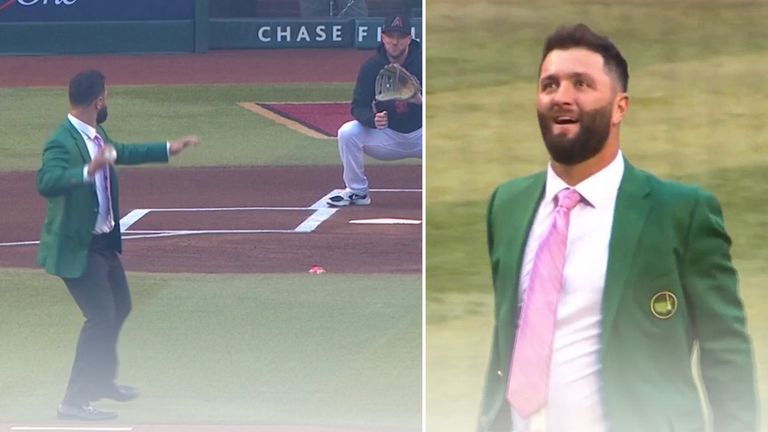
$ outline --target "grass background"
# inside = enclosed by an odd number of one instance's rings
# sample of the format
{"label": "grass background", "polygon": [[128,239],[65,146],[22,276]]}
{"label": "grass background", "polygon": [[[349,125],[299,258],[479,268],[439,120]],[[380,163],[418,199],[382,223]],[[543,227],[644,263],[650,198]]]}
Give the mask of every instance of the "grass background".
{"label": "grass background", "polygon": [[622,128],[622,150],[633,164],[663,177],[701,185],[715,192],[723,204],[727,228],[734,240],[733,257],[741,277],[741,288],[756,352],[758,384],[762,394],[763,430],[768,431],[768,297],[764,289],[768,280],[768,215],[768,158],[765,154],[768,147],[768,87],[763,79],[768,66],[768,3],[761,1],[701,0],[613,2],[605,1],[523,1],[479,0],[470,4],[459,0],[440,0],[427,3],[427,93],[427,321],[427,431],[472,431],[476,424],[491,335],[492,292],[485,240],[485,216],[487,201],[494,187],[505,180],[545,169],[547,158],[535,117],[535,85],[543,41],[558,25],[585,22],[599,33],[606,34],[619,46],[630,66],[630,110]]}
{"label": "grass background", "polygon": [[[370,426],[377,430],[417,430],[420,425],[421,338],[420,285],[417,276],[371,275],[362,280],[340,275],[194,275],[130,273],[134,310],[120,337],[121,380],[137,386],[143,394],[133,403],[98,402],[97,406],[118,411],[122,422],[229,424],[296,424],[344,426]],[[55,405],[66,386],[81,321],[79,311],[59,280],[40,272],[6,269],[1,272],[4,283],[0,308],[5,324],[1,336],[6,350],[0,382],[3,391],[0,422],[47,422],[55,418]]]}
{"label": "grass background", "polygon": [[[351,84],[323,84],[319,85],[292,85],[272,86],[258,85],[110,86],[108,95],[109,119],[104,125],[112,139],[126,143],[175,138],[193,133],[200,137],[203,145],[174,159],[171,164],[175,166],[325,165],[336,165],[340,163],[335,140],[320,140],[290,131],[284,126],[236,105],[244,101],[306,101],[347,100],[351,98]],[[0,168],[8,170],[35,170],[39,168],[41,148],[49,136],[65,117],[68,108],[66,88],[0,88],[0,98],[6,107],[0,124],[7,125],[4,138],[0,144]]]}
{"label": "grass background", "polygon": [[[110,86],[108,95],[109,119],[104,125],[113,140],[125,143],[174,138],[193,133],[200,137],[203,145],[190,152],[186,152],[172,161],[173,166],[340,165],[336,141],[312,138],[289,130],[284,126],[236,105],[239,102],[310,102],[351,100],[352,84],[338,84],[282,85]],[[41,148],[49,136],[64,118],[68,109],[66,88],[0,88],[0,97],[5,107],[0,125],[9,125],[0,144],[0,170],[35,170],[39,168]],[[397,164],[419,164],[418,159],[405,159]],[[386,163],[368,158],[366,164]]]}
{"label": "grass background", "polygon": [[[120,338],[120,382],[138,386],[142,397],[126,405],[101,400],[96,407],[118,411],[122,423],[293,424],[363,427],[376,431],[412,432],[422,430],[422,308],[420,275],[266,275],[150,274],[127,271],[135,306]],[[353,83],[333,85],[235,86],[109,86],[110,118],[105,125],[112,138],[122,142],[141,142],[197,133],[204,144],[173,159],[170,166],[340,165],[336,140],[319,140],[303,136],[235,105],[239,101],[314,101],[350,99]],[[61,280],[36,269],[0,269],[0,341],[4,347],[0,362],[0,423],[41,423],[53,421],[68,378],[82,317]],[[68,108],[65,88],[31,88],[27,89],[0,89],[0,130],[0,171],[37,170],[44,141],[64,118]],[[0,248],[0,254],[13,253],[12,248]]]}

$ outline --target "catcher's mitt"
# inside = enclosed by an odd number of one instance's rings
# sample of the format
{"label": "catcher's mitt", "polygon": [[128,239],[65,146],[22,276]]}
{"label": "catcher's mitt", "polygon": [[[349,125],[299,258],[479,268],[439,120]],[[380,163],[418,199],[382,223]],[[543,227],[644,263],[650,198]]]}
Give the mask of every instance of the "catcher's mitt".
{"label": "catcher's mitt", "polygon": [[375,83],[375,99],[380,102],[395,100],[402,101],[410,99],[421,91],[421,86],[417,78],[412,75],[408,71],[397,64],[393,63],[385,66],[378,74]]}

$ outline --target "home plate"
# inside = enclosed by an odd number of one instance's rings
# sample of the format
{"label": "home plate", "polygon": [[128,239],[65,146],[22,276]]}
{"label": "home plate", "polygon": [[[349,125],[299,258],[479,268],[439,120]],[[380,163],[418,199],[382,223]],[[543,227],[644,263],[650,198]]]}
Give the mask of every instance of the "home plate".
{"label": "home plate", "polygon": [[350,220],[349,223],[352,224],[385,224],[383,225],[392,224],[405,224],[414,225],[421,224],[421,220],[408,219],[390,218],[378,218],[374,219],[368,219]]}

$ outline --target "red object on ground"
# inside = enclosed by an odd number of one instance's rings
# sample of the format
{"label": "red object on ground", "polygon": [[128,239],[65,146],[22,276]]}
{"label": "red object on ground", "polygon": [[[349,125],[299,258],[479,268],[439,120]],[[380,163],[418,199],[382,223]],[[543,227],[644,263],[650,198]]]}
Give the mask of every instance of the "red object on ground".
{"label": "red object on ground", "polygon": [[314,275],[325,273],[326,271],[322,266],[316,265],[314,265],[310,268],[309,273],[312,274],[316,274]]}

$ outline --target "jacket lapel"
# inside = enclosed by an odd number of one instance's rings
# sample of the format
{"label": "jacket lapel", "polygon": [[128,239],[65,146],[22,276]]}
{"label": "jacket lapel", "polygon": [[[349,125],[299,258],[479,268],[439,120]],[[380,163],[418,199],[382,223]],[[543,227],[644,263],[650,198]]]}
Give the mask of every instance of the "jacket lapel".
{"label": "jacket lapel", "polygon": [[534,177],[531,182],[523,187],[515,198],[509,201],[514,204],[510,209],[510,221],[519,221],[523,223],[524,229],[515,229],[510,239],[510,250],[513,254],[512,259],[515,264],[514,270],[511,275],[514,281],[513,298],[517,300],[519,291],[519,281],[523,258],[530,230],[545,188],[546,174],[542,174]]}
{"label": "jacket lapel", "polygon": [[636,252],[636,247],[651,207],[650,188],[646,178],[625,160],[625,169],[618,193],[615,207],[614,218],[609,249],[609,257],[602,306],[602,323],[603,347],[605,347],[605,338],[607,334],[607,330],[611,328],[619,302],[624,291],[626,277],[631,270],[632,260]]}
{"label": "jacket lapel", "polygon": [[90,154],[82,137],[82,136],[75,126],[67,119],[64,123],[67,129],[72,137],[75,141],[75,145],[79,151],[84,161],[88,162],[92,161],[91,160]]}
{"label": "jacket lapel", "polygon": [[499,343],[502,365],[508,366],[510,361],[514,339],[517,329],[519,310],[519,282],[525,248],[531,227],[544,191],[546,172],[532,176],[530,181],[504,200],[506,208],[500,209],[499,214],[504,215],[509,230],[508,234],[496,237],[506,239],[502,249],[509,260],[504,262],[510,263],[509,271],[499,285],[510,288],[498,290],[496,304],[503,309],[497,311],[498,323],[501,333]]}

